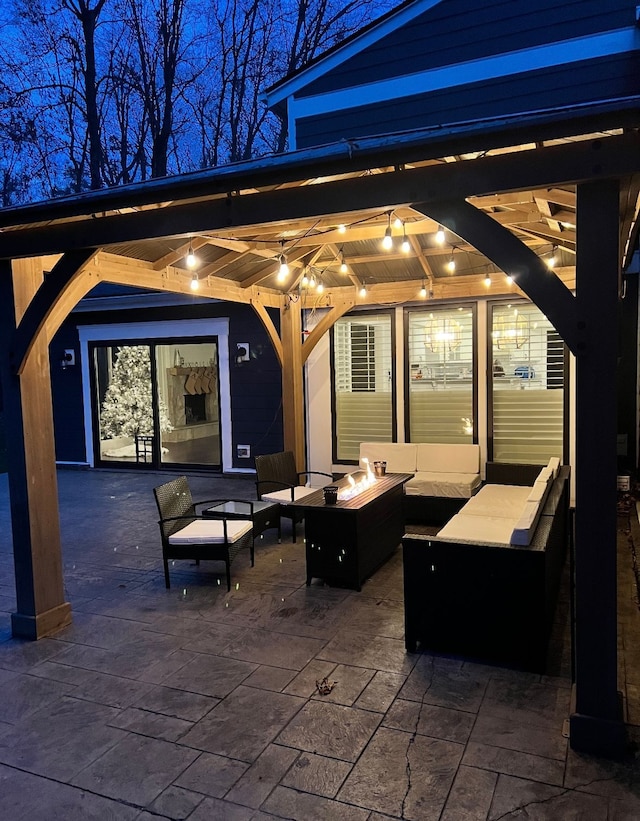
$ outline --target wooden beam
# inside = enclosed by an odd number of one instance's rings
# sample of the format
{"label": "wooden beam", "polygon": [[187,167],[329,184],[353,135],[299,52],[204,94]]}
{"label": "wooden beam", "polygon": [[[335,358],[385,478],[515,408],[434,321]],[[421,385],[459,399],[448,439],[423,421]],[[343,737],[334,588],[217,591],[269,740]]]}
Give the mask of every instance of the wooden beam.
{"label": "wooden beam", "polygon": [[281,367],[283,367],[283,363],[284,359],[282,342],[275,326],[263,303],[258,299],[251,299],[251,305],[261,320],[267,332]]}
{"label": "wooden beam", "polygon": [[7,258],[43,254],[179,234],[214,232],[218,229],[265,224],[285,230],[290,219],[321,219],[368,209],[373,211],[408,206],[419,200],[431,203],[449,200],[461,200],[498,191],[503,193],[546,186],[552,188],[591,179],[596,165],[601,178],[621,177],[638,171],[640,151],[640,136],[633,131],[622,135],[551,146],[535,150],[509,153],[456,163],[432,165],[324,183],[304,188],[296,187],[244,195],[227,196],[123,215],[100,216],[92,214],[88,219],[46,226],[17,228],[0,233],[0,257]]}
{"label": "wooden beam", "polygon": [[282,378],[282,390],[284,449],[293,451],[298,472],[306,469],[305,440],[305,423],[303,381],[301,304],[302,303],[287,300],[281,311],[281,326],[283,353]]}
{"label": "wooden beam", "polygon": [[96,254],[94,250],[82,250],[63,255],[55,265],[53,269],[43,280],[27,306],[13,337],[9,355],[11,362],[17,373],[21,373],[34,344],[51,314],[57,309],[62,318],[58,323],[58,326],[77,303],[93,286],[87,283],[76,288],[73,297],[69,300],[69,290],[71,283],[78,279],[83,269]]}
{"label": "wooden beam", "polygon": [[340,304],[333,306],[322,318],[309,334],[303,343],[302,348],[302,364],[306,362],[313,349],[324,335],[335,323],[339,319],[355,305],[355,300],[353,299]]}
{"label": "wooden beam", "polygon": [[560,334],[572,352],[576,351],[578,336],[575,299],[557,276],[551,272],[543,261],[505,228],[499,225],[486,214],[465,201],[453,201],[448,203],[441,202],[436,205],[428,204],[415,205],[418,209],[427,211],[441,223],[464,238],[501,269],[511,275],[519,288],[538,306]]}
{"label": "wooden beam", "polygon": [[[10,371],[7,357],[0,358],[7,451],[16,595],[16,611],[11,615],[12,636],[34,640],[52,634],[71,623],[71,605],[66,601],[63,582],[53,421],[48,341],[40,323],[35,322],[38,329],[20,373]],[[12,342],[20,322],[25,318],[31,302],[43,284],[43,272],[40,259],[15,262],[0,262],[0,346],[6,350]]]}

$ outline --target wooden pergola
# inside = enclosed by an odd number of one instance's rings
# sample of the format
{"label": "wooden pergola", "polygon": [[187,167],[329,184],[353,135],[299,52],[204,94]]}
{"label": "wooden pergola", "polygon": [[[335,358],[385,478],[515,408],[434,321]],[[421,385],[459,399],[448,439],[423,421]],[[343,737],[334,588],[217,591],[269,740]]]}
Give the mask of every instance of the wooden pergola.
{"label": "wooden pergola", "polygon": [[[640,138],[632,123],[594,133],[511,144],[506,140],[457,139],[418,132],[309,150],[197,173],[0,211],[0,283],[2,374],[10,464],[9,473],[18,611],[12,616],[13,636],[40,639],[71,623],[71,609],[63,590],[48,348],[51,339],[75,305],[101,281],[166,292],[191,294],[193,274],[183,262],[190,245],[199,256],[199,296],[250,304],[264,323],[282,367],[284,441],[303,468],[305,448],[303,370],[311,351],[336,320],[355,306],[418,302],[425,284],[433,300],[486,296],[486,276],[491,276],[492,294],[522,293],[535,302],[559,332],[576,359],[575,572],[575,705],[572,717],[572,744],[581,749],[615,753],[624,741],[616,678],[616,333],[621,276],[635,248],[640,184]],[[406,237],[409,246],[381,252],[378,242],[390,225],[396,237]],[[322,319],[307,336],[302,333],[304,309],[323,308]],[[291,272],[285,283],[278,280],[278,259],[284,253]],[[310,271],[323,280],[323,293],[304,287]],[[553,272],[544,259],[556,250],[562,259]],[[443,247],[434,240],[438,227],[446,228],[448,240]],[[280,310],[279,332],[268,309]],[[454,275],[444,265],[453,255],[457,263]]]}

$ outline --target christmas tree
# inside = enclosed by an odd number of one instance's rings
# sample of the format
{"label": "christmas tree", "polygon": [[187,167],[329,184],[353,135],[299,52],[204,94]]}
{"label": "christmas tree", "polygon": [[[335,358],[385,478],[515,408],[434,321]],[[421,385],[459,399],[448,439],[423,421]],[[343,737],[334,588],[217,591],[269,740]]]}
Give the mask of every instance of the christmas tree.
{"label": "christmas tree", "polygon": [[[142,345],[121,347],[117,351],[110,382],[107,389],[100,416],[101,437],[104,439],[122,436],[152,435],[154,431],[152,404],[151,368],[149,348]],[[172,430],[164,401],[159,397],[159,420],[161,432]]]}

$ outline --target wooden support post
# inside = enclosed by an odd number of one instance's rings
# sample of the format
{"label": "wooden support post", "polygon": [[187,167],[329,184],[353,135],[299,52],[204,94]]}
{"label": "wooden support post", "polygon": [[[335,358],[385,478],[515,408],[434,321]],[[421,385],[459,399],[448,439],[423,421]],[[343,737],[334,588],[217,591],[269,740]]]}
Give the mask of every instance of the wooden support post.
{"label": "wooden support post", "polygon": [[625,752],[626,740],[617,683],[616,513],[616,444],[617,424],[616,415],[617,325],[619,257],[619,185],[615,179],[581,184],[577,188],[577,294],[576,430],[575,595],[575,679],[569,741],[574,750],[617,758]]}
{"label": "wooden support post", "polygon": [[16,371],[20,363],[11,360],[16,326],[43,280],[42,267],[36,259],[13,262],[0,260],[0,356],[9,467],[9,483],[15,570],[17,610],[12,616],[12,633],[14,637],[37,639],[51,634],[71,623],[71,606],[65,601],[62,570],[53,420],[49,365],[48,341],[44,332],[39,333],[19,375]]}
{"label": "wooden support post", "polygon": [[305,435],[305,416],[303,380],[302,333],[301,308],[300,302],[290,300],[285,297],[287,301],[281,311],[281,332],[283,353],[282,370],[282,387],[284,444],[285,450],[291,450],[294,454],[297,468],[300,472],[306,468]]}

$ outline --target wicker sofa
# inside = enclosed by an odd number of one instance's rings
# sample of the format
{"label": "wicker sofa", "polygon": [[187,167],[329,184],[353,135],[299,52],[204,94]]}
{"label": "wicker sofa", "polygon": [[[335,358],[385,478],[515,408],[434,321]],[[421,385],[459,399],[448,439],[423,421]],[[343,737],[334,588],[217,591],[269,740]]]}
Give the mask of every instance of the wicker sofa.
{"label": "wicker sofa", "polygon": [[477,492],[481,485],[480,468],[480,449],[478,444],[399,443],[379,442],[365,442],[360,444],[360,461],[367,459],[372,464],[376,461],[385,461],[387,472],[412,473],[413,477],[404,487],[403,508],[405,523],[421,522],[445,523]]}
{"label": "wicker sofa", "polygon": [[405,646],[412,653],[418,645],[431,650],[498,662],[542,673],[546,668],[548,645],[569,538],[569,466],[541,475],[542,466],[522,465],[494,465],[490,462],[487,466],[487,485],[436,535],[430,535],[416,527],[406,532],[403,541],[405,612]]}

